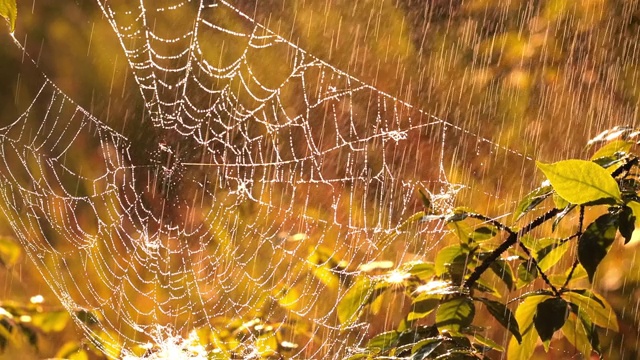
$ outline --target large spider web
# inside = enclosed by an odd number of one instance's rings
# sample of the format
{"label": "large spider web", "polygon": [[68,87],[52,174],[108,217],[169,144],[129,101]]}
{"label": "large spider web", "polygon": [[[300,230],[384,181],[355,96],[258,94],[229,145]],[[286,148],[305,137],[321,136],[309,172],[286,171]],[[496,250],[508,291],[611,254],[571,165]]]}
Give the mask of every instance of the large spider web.
{"label": "large spider web", "polygon": [[[132,151],[132,141],[74,102],[44,74],[33,85],[33,99],[17,120],[0,128],[0,207],[32,260],[65,307],[74,313],[81,309],[96,314],[96,326],[75,319],[88,336],[104,338],[111,346],[102,347],[109,358],[127,357],[133,347],[150,343],[159,346],[186,341],[193,330],[201,328],[220,329],[219,319],[248,319],[261,309],[260,317],[284,323],[304,320],[311,324],[304,335],[292,332],[287,335],[301,358],[341,357],[348,351],[347,343],[356,344],[367,336],[367,319],[343,330],[336,318],[336,305],[349,287],[347,279],[359,271],[359,265],[378,260],[401,261],[432,258],[428,254],[445,234],[441,223],[431,222],[404,227],[402,222],[421,208],[417,189],[428,189],[441,210],[451,209],[457,192],[464,186],[447,181],[446,167],[458,166],[455,154],[474,152],[480,157],[499,159],[518,169],[528,158],[418,109],[361,81],[315,57],[261,25],[225,1],[154,2],[96,1],[117,35],[145,104],[145,118],[162,140],[142,155]],[[242,344],[246,358],[255,355],[255,337]],[[282,63],[272,67],[260,61],[276,53]],[[38,72],[35,62],[25,53],[25,65]],[[91,156],[91,165],[77,161],[79,154]]]}

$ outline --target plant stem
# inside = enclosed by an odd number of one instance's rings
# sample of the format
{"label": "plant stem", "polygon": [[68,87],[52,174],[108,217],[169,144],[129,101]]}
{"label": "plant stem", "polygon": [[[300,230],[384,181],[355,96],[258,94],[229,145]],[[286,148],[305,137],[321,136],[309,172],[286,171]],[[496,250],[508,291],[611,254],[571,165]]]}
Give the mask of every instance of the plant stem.
{"label": "plant stem", "polygon": [[[580,206],[579,224],[578,231],[576,234],[576,237],[579,238],[581,237],[583,232],[584,220],[585,208],[584,206]],[[576,258],[566,279],[561,288],[561,291],[565,289],[568,285],[580,261]]]}
{"label": "plant stem", "polygon": [[544,282],[549,286],[556,296],[560,296],[560,293],[556,287],[552,284],[547,276],[540,267],[536,259],[532,255],[530,251],[523,243],[519,242],[520,247],[525,253],[529,258],[529,260],[533,263]]}
{"label": "plant stem", "polygon": [[552,218],[560,212],[558,208],[553,208],[531,222],[517,232],[510,229],[508,231],[506,226],[502,229],[510,233],[507,239],[483,260],[481,264],[477,266],[467,279],[464,284],[465,287],[469,288],[473,287],[480,277],[491,265],[494,262],[508,249],[512,246],[523,236]]}

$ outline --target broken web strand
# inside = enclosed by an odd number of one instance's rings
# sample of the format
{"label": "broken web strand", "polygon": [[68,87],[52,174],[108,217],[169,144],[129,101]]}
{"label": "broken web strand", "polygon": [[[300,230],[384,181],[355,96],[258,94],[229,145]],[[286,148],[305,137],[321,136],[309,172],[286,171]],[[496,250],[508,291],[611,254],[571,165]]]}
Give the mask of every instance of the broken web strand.
{"label": "broken web strand", "polygon": [[[309,263],[303,242],[286,243],[294,229],[313,237],[312,249],[329,248],[333,255],[341,255],[348,267],[344,274],[353,274],[358,264],[378,259],[391,244],[377,244],[377,235],[410,233],[398,229],[400,219],[411,212],[416,187],[436,188],[445,206],[452,206],[453,196],[459,188],[447,181],[444,168],[445,135],[452,129],[469,135],[478,142],[496,145],[442,120],[428,116],[397,99],[364,84],[272,34],[262,39],[275,39],[295,51],[295,67],[288,79],[306,79],[301,74],[320,69],[320,84],[326,83],[326,92],[313,98],[303,91],[306,110],[328,104],[330,125],[338,130],[341,120],[338,101],[346,99],[349,131],[335,131],[335,142],[315,141],[307,116],[287,117],[283,123],[266,121],[260,114],[269,105],[278,108],[276,93],[257,99],[259,104],[250,110],[239,103],[234,93],[208,89],[204,93],[220,95],[212,105],[197,108],[184,79],[176,101],[165,101],[157,90],[170,84],[155,78],[150,87],[135,69],[145,67],[130,59],[132,53],[124,47],[148,107],[157,126],[181,134],[179,144],[196,144],[205,150],[195,158],[210,158],[213,162],[178,161],[157,174],[158,165],[135,165],[127,151],[127,141],[71,101],[46,78],[42,88],[51,93],[49,101],[43,91],[33,102],[50,101],[42,124],[50,124],[67,135],[75,123],[78,133],[52,143],[46,137],[55,138],[43,128],[35,131],[47,146],[33,147],[22,138],[26,133],[15,125],[5,131],[2,142],[44,159],[39,171],[18,179],[11,170],[17,166],[29,167],[27,159],[6,163],[7,175],[3,177],[4,210],[26,249],[65,306],[70,310],[85,309],[102,315],[96,336],[113,344],[102,349],[111,357],[119,357],[119,344],[124,344],[126,354],[131,346],[147,344],[186,346],[187,333],[222,316],[244,318],[259,299],[254,289],[274,290],[279,283],[302,284],[299,299],[311,299],[298,309],[288,309],[290,317],[312,318],[314,337],[301,345],[301,357],[344,353],[347,344],[332,316],[340,294],[323,314],[314,313],[326,290],[321,282],[300,274],[294,263]],[[106,190],[87,196],[75,196],[72,191],[57,192],[54,188],[66,189],[64,178],[46,179],[46,168],[54,168],[50,161],[79,150],[73,143],[84,138],[96,138],[95,128],[103,129],[96,152],[114,160],[106,166],[103,176],[89,177],[70,167],[58,170],[87,182],[104,181]],[[178,184],[173,184],[171,168],[184,173],[178,181],[200,189],[197,194],[181,200],[179,194],[171,194],[176,205],[194,212],[187,204],[202,196],[209,199],[202,222],[168,222],[163,214],[143,201],[143,193],[155,193],[157,186],[140,189],[139,179],[166,182],[165,192]],[[438,180],[430,181],[427,175],[401,177],[404,169],[385,155],[402,149],[402,144],[423,136],[432,137]],[[248,136],[242,127],[253,120],[278,133],[294,127],[304,128],[301,138],[287,133],[285,145],[303,142],[309,153],[304,156],[276,151],[278,147],[255,147],[254,152],[268,157],[252,157],[245,144],[255,144],[266,136]],[[83,200],[96,214],[101,232],[76,236],[79,240],[63,246],[53,241],[80,230],[78,210],[67,210],[66,220],[56,215],[58,206]],[[353,100],[358,92],[373,94],[377,108],[374,118],[377,127],[361,136],[355,128]],[[342,201],[353,207],[371,202],[357,192],[358,187],[368,188],[372,183],[381,184],[370,191],[376,193],[390,192],[395,196],[374,198],[373,204],[382,210],[371,222],[359,222],[354,214],[339,208]],[[331,195],[330,216],[306,215],[312,205],[312,185],[328,185],[322,189]],[[243,140],[237,143],[209,139],[216,135],[203,129],[216,120],[222,131],[240,133]],[[248,253],[251,249],[233,239],[257,243],[258,252],[281,254],[265,269],[252,270],[266,257]],[[376,173],[362,171],[374,166],[357,155],[381,150],[384,154],[382,168]],[[343,174],[323,170],[321,159],[346,155]],[[228,215],[247,202],[257,204],[259,214],[252,220]],[[423,229],[413,236],[413,243],[427,237],[435,244],[444,233],[439,227]],[[30,216],[11,206],[34,197]],[[84,115],[82,122],[58,110],[66,104]],[[74,260],[91,269],[73,278]],[[152,64],[154,70],[192,73],[191,68],[163,68]],[[282,186],[286,198],[268,193],[269,186]],[[411,112],[415,121],[404,124],[399,120],[404,114],[398,108]],[[176,144],[159,144],[159,152],[177,152]],[[137,302],[144,299],[157,305],[150,309],[136,308]],[[238,78],[247,86],[240,71],[226,73],[220,78]],[[69,145],[53,157],[52,151],[63,139]],[[211,117],[213,113],[235,121],[227,124]],[[37,225],[23,222],[24,216],[40,219]],[[352,328],[355,332],[368,326],[366,319]],[[80,321],[79,325],[90,335],[96,331]],[[112,197],[113,207],[106,206],[105,193]],[[185,125],[178,120],[187,117],[196,125]],[[216,142],[224,142],[224,150],[217,153]],[[54,106],[57,97],[63,99],[61,107]],[[108,177],[119,172],[126,173],[117,179]],[[238,290],[239,283],[255,284]],[[406,247],[400,257],[413,254]],[[174,269],[161,264],[178,262]],[[179,109],[174,114],[160,106]],[[202,172],[217,180],[204,180]],[[340,191],[351,182],[352,190]],[[354,341],[365,338],[362,330]],[[154,49],[147,39],[148,54]],[[32,189],[25,184],[44,184]],[[423,243],[420,256],[428,253]],[[247,354],[256,350],[247,344]],[[144,89],[152,90],[151,101]],[[215,277],[214,284],[203,279]],[[232,238],[226,243],[219,241],[225,237]],[[47,223],[55,229],[45,231]],[[392,198],[402,199],[399,206]],[[194,45],[188,45],[189,57]],[[319,269],[324,264],[310,264]],[[182,259],[196,260],[187,264]],[[315,349],[306,354],[304,348]],[[193,35],[190,44],[197,44]]]}

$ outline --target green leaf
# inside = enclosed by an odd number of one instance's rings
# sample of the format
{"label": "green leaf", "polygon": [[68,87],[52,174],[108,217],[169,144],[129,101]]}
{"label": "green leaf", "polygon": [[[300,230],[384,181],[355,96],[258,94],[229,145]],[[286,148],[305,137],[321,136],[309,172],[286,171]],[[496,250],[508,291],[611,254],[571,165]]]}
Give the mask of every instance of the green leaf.
{"label": "green leaf", "polygon": [[563,327],[562,326],[562,331],[567,340],[582,354],[583,354],[583,358],[587,359],[591,356],[592,348],[591,343],[587,335],[587,331],[583,323],[579,320],[575,314],[570,313]]}
{"label": "green leaf", "polygon": [[544,248],[558,243],[560,239],[554,238],[537,238],[530,236],[523,236],[520,240],[527,248],[534,252],[536,252]]}
{"label": "green leaf", "polygon": [[545,185],[535,189],[524,197],[520,202],[515,210],[514,215],[515,221],[517,221],[523,217],[527,213],[535,208],[550,195],[553,193],[553,189],[551,185]]}
{"label": "green leaf", "polygon": [[534,318],[534,325],[544,345],[546,350],[548,350],[550,340],[555,332],[563,327],[569,312],[568,305],[564,299],[555,297],[554,298],[548,299],[538,304]]}
{"label": "green leaf", "polygon": [[394,331],[384,332],[375,336],[369,340],[366,346],[367,349],[374,350],[381,352],[386,350],[391,347],[395,346],[398,340],[399,334],[395,329]]}
{"label": "green leaf", "polygon": [[577,205],[572,204],[567,206],[558,214],[557,214],[552,224],[552,231],[555,231],[558,225],[576,206]]}
{"label": "green leaf", "polygon": [[579,310],[583,311],[587,318],[594,324],[603,328],[607,328],[619,332],[619,327],[616,314],[612,308],[605,299],[586,289],[582,294],[575,291],[564,292],[562,296],[571,303],[577,306]]}
{"label": "green leaf", "polygon": [[40,329],[45,332],[56,332],[61,331],[65,328],[67,324],[70,319],[69,313],[65,311],[54,311],[50,312],[46,312],[33,314],[31,319],[32,324]]}
{"label": "green leaf", "polygon": [[601,158],[610,157],[619,153],[628,153],[631,149],[634,143],[630,141],[620,140],[616,140],[607,144],[599,149],[591,158],[591,160],[595,160]]}
{"label": "green leaf", "polygon": [[592,349],[600,355],[601,352],[599,341],[599,337],[598,332],[595,325],[593,325],[589,318],[581,311],[579,311],[578,316],[579,321],[581,321],[586,331],[587,337],[589,339]]}
{"label": "green leaf", "polygon": [[515,317],[519,325],[522,336],[522,341],[520,344],[513,335],[510,340],[507,351],[507,360],[527,360],[533,355],[538,339],[538,334],[533,324],[533,320],[539,303],[552,297],[545,295],[540,295],[533,293],[529,293],[519,305],[515,313]]}
{"label": "green leaf", "polygon": [[476,241],[483,241],[488,240],[492,238],[497,235],[497,229],[493,226],[488,225],[484,225],[476,228],[475,229],[471,234],[471,238]]}
{"label": "green leaf", "polygon": [[540,296],[544,296],[551,297],[555,295],[553,291],[544,289],[539,289],[537,290],[528,292],[521,295],[511,300],[511,302],[524,300],[530,297]]}
{"label": "green leaf", "polygon": [[431,359],[430,355],[444,342],[444,338],[440,337],[434,337],[421,340],[415,344],[412,348],[411,353],[412,355],[410,359],[413,360]]}
{"label": "green leaf", "polygon": [[453,221],[447,223],[447,227],[451,230],[462,243],[469,243],[471,238],[471,233],[473,232],[472,228],[463,221]]}
{"label": "green leaf", "polygon": [[600,354],[599,336],[595,325],[591,321],[588,315],[581,309],[576,305],[572,303],[569,303],[569,307],[572,313],[576,315],[579,322],[581,322],[583,326],[590,344],[593,350]]}
{"label": "green leaf", "polygon": [[312,245],[311,250],[306,262],[309,266],[311,273],[326,286],[330,289],[337,289],[340,284],[340,278],[337,271],[343,269],[346,265],[334,256],[331,250],[323,246],[313,247]]}
{"label": "green leaf", "polygon": [[467,260],[467,251],[459,245],[451,245],[440,250],[436,256],[435,265],[435,271],[437,276],[441,276],[446,273],[456,272],[456,275],[460,276],[466,266]]}
{"label": "green leaf", "polygon": [[352,285],[337,306],[337,312],[338,318],[343,327],[351,325],[359,318],[363,311],[363,310],[372,300],[375,284],[368,276],[359,276]]}
{"label": "green leaf", "polygon": [[538,275],[538,272],[533,261],[524,261],[518,265],[517,272],[517,280],[516,284],[517,288],[521,288],[526,285],[530,283],[536,279]]}
{"label": "green leaf", "polygon": [[554,206],[559,209],[563,209],[570,205],[570,203],[566,200],[560,196],[556,193],[554,193],[552,197],[553,198]]}
{"label": "green leaf", "polygon": [[497,301],[492,300],[484,298],[479,297],[474,299],[481,301],[487,308],[489,312],[500,324],[511,332],[519,343],[523,342],[522,341],[522,337],[520,333],[518,324],[512,312],[503,304]]}
{"label": "green leaf", "polygon": [[435,295],[422,294],[414,300],[411,310],[407,316],[407,321],[414,321],[428,316],[431,312],[437,308],[441,300],[441,296]]}
{"label": "green leaf", "polygon": [[621,201],[621,194],[617,183],[609,173],[609,172],[598,165],[590,161],[578,160],[566,160],[550,164],[545,164],[540,162],[536,162],[537,166],[548,178],[557,194],[566,200],[573,204],[583,204],[603,199],[610,199],[616,201]]}
{"label": "green leaf", "polygon": [[478,333],[474,333],[476,334],[473,334],[473,338],[474,342],[479,344],[483,346],[500,352],[504,352],[504,347],[496,342],[489,338],[487,338]]}
{"label": "green leaf", "polygon": [[593,282],[593,277],[598,265],[606,255],[615,238],[618,225],[618,215],[608,213],[601,216],[588,226],[584,233],[580,237],[578,243],[578,259],[580,263],[588,273],[589,280]]}
{"label": "green leaf", "polygon": [[501,297],[502,296],[500,292],[496,289],[494,281],[490,282],[482,278],[481,278],[476,281],[472,288],[478,290],[482,292],[491,294],[492,295],[497,297]]}
{"label": "green leaf", "polygon": [[433,337],[437,337],[439,334],[437,327],[434,325],[425,326],[427,325],[418,325],[401,332],[399,336],[398,343],[398,347],[408,345],[413,346],[419,340]]}
{"label": "green leaf", "polygon": [[[548,276],[552,284],[559,286],[563,286],[565,282],[571,271],[572,267],[569,267],[564,273],[554,274]],[[570,284],[581,279],[587,278],[588,274],[582,265],[578,264],[574,271],[573,271],[571,279],[569,283]]]}
{"label": "green leaf", "polygon": [[0,0],[0,16],[4,17],[9,23],[11,33],[15,30],[15,24],[17,17],[17,5],[15,0]]}
{"label": "green leaf", "polygon": [[489,225],[475,226],[477,227],[471,226],[463,221],[448,222],[447,226],[451,229],[451,230],[458,238],[462,243],[468,244],[474,241],[478,241],[479,242],[491,239],[497,234],[497,229],[493,226]]}
{"label": "green leaf", "polygon": [[461,328],[469,326],[474,318],[475,312],[475,307],[472,299],[468,297],[457,297],[445,302],[440,305],[436,311],[436,324],[439,330],[448,330],[451,332],[459,332]]}
{"label": "green leaf", "polygon": [[435,267],[434,263],[428,262],[409,262],[402,265],[401,271],[417,276],[420,280],[428,280],[433,277],[437,273],[435,271]]}
{"label": "green leaf", "polygon": [[509,263],[504,260],[500,259],[495,261],[490,264],[490,269],[505,283],[509,290],[513,290],[514,284],[514,275],[511,267]]}
{"label": "green leaf", "polygon": [[545,247],[537,252],[537,258],[538,264],[541,270],[545,272],[552,267],[559,261],[560,261],[571,245],[569,241],[566,241],[560,244],[556,243]]}
{"label": "green leaf", "polygon": [[[404,231],[408,229],[412,224],[417,223],[421,221],[425,221],[428,216],[424,211],[420,211],[412,215],[406,220],[398,226],[397,231]],[[438,218],[440,217],[435,217]]]}
{"label": "green leaf", "polygon": [[466,207],[456,207],[449,213],[445,219],[448,222],[455,222],[465,220],[468,216],[469,214],[473,212],[470,208]]}

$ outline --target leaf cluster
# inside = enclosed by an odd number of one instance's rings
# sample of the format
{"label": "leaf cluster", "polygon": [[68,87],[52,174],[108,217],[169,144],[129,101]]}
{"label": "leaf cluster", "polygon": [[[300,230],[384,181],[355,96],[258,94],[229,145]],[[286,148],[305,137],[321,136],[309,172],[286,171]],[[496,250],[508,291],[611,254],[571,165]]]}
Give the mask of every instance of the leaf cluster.
{"label": "leaf cluster", "polygon": [[[346,292],[338,307],[338,317],[344,327],[354,324],[388,291],[402,292],[411,303],[411,307],[396,330],[377,335],[353,355],[352,359],[404,358],[417,359],[485,359],[493,351],[507,351],[507,359],[529,359],[540,342],[548,352],[550,342],[559,331],[586,359],[601,352],[597,328],[619,331],[616,314],[605,298],[586,286],[585,281],[593,282],[599,266],[618,236],[626,243],[638,241],[640,234],[639,159],[630,151],[635,144],[629,137],[607,135],[592,142],[605,144],[588,160],[571,159],[550,164],[537,162],[537,166],[548,179],[524,197],[514,210],[513,223],[509,225],[461,206],[441,215],[431,207],[431,200],[421,190],[420,195],[425,207],[421,218],[412,215],[408,221],[444,221],[457,241],[437,252],[433,262],[403,264],[381,276],[359,275],[352,287]],[[476,315],[481,307],[512,335],[507,348],[498,342],[486,337],[487,329],[477,323]],[[501,291],[514,292],[526,286],[535,288],[507,302]],[[630,132],[613,129],[608,132],[623,135]],[[503,284],[495,287],[496,278]]]}

